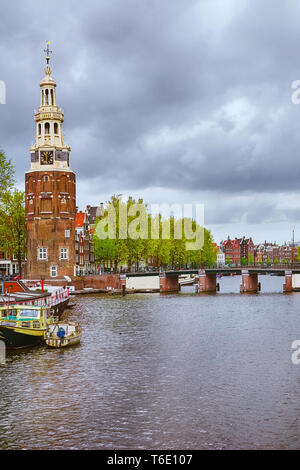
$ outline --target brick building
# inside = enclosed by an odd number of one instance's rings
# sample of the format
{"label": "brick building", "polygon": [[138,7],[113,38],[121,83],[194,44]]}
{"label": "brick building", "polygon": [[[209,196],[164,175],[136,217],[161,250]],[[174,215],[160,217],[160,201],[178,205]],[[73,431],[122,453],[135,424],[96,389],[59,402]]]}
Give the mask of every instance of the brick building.
{"label": "brick building", "polygon": [[230,264],[232,266],[240,266],[241,262],[241,253],[240,244],[237,238],[233,239],[232,241],[228,235],[228,239],[221,242],[223,248],[223,252],[225,256],[225,260],[226,264]]}
{"label": "brick building", "polygon": [[64,141],[62,125],[64,121],[64,113],[56,104],[56,82],[51,76],[52,71],[49,65],[49,57],[47,57],[47,64],[45,68],[45,76],[40,83],[41,93],[41,99],[40,106],[34,115],[36,124],[35,142],[30,150],[31,156],[31,168],[25,175],[25,190],[27,235],[27,252],[26,277],[31,279],[50,278],[62,279],[66,275],[72,278],[75,268],[75,226],[76,204],[76,180],[74,172],[70,168],[70,148]]}
{"label": "brick building", "polygon": [[230,264],[232,266],[240,266],[243,258],[248,260],[250,255],[252,256],[254,262],[255,256],[255,246],[251,237],[246,239],[245,237],[232,239],[228,236],[227,240],[222,241],[220,245],[225,256],[225,260],[226,264]]}
{"label": "brick building", "polygon": [[17,260],[14,256],[10,256],[4,252],[0,251],[0,276],[2,276],[15,275],[19,273],[18,261]]}
{"label": "brick building", "polygon": [[103,216],[104,214],[104,204],[102,203],[101,202],[99,206],[95,206],[87,205],[86,208],[87,217],[87,221],[90,226],[94,226],[97,219]]}
{"label": "brick building", "polygon": [[88,213],[79,211],[76,215],[75,226],[75,241],[76,263],[76,275],[80,276],[88,274],[95,274],[95,262],[93,246],[92,239],[93,231],[93,227],[90,227],[88,220]]}
{"label": "brick building", "polygon": [[251,237],[246,239],[247,238],[243,237],[238,239],[240,246],[240,251],[241,261],[244,257],[246,259],[250,259],[249,256],[250,254],[254,262],[255,248],[255,246],[253,242]]}

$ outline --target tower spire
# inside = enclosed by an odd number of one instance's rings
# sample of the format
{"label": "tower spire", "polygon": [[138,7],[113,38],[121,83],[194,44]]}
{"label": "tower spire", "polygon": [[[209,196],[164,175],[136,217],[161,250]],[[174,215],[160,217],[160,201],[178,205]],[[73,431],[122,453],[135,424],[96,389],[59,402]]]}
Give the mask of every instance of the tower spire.
{"label": "tower spire", "polygon": [[47,47],[44,51],[44,53],[45,51],[47,55],[46,56],[47,65],[49,64],[50,58],[50,54],[52,54],[52,51],[49,49],[50,41],[46,41]]}

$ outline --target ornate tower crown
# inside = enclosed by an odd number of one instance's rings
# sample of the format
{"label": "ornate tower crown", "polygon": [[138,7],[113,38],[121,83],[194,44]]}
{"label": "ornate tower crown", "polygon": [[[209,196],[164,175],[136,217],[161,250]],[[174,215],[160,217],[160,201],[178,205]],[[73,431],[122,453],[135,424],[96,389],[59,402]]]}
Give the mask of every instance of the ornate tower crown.
{"label": "ornate tower crown", "polygon": [[64,112],[57,106],[56,99],[56,81],[51,77],[52,70],[49,64],[51,52],[49,48],[50,41],[47,41],[46,60],[47,64],[44,69],[45,75],[40,83],[41,93],[41,99],[39,108],[34,114],[36,125],[36,129],[35,142],[30,149],[31,155],[31,170],[52,169],[57,169],[70,170],[69,161],[69,157],[70,147],[64,143],[64,138],[62,130],[62,126],[64,121]]}

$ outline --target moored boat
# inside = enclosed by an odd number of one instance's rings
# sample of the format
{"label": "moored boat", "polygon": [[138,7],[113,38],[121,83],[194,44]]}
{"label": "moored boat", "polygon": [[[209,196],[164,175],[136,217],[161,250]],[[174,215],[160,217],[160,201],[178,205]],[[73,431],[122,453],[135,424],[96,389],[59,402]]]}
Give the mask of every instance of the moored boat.
{"label": "moored boat", "polygon": [[186,285],[193,285],[195,281],[195,275],[193,274],[184,274],[186,275],[181,275],[178,277],[178,281],[181,286]]}
{"label": "moored boat", "polygon": [[48,326],[57,321],[57,317],[52,316],[49,307],[45,307],[22,305],[8,305],[0,307],[0,339],[4,341],[7,348],[12,349],[20,348],[37,345],[44,341],[44,336]]}
{"label": "moored boat", "polygon": [[70,292],[69,288],[60,288],[50,292],[46,291],[39,291],[28,288],[24,281],[16,279],[0,279],[0,306],[4,306],[8,304],[14,304],[51,307],[50,308],[54,311],[56,315],[60,316],[67,307],[70,297]]}
{"label": "moored boat", "polygon": [[80,343],[81,332],[81,328],[77,322],[72,322],[60,321],[49,325],[45,333],[45,341],[48,346],[57,348],[61,348],[74,345]]}

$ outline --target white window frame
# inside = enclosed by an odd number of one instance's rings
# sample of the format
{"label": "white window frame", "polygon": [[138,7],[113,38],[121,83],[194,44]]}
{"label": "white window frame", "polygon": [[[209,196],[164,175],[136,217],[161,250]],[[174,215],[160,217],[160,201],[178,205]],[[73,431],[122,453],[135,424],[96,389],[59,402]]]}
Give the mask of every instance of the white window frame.
{"label": "white window frame", "polygon": [[61,248],[60,249],[60,260],[68,260],[69,258],[68,253],[69,255],[69,251],[68,248],[63,247]]}
{"label": "white window frame", "polygon": [[[50,277],[57,277],[58,273],[58,266],[56,265],[51,265],[50,268]],[[55,269],[55,275],[53,271],[53,270]]]}
{"label": "white window frame", "polygon": [[41,261],[49,259],[48,258],[48,248],[43,247],[39,247],[38,250],[38,260],[42,260]]}
{"label": "white window frame", "polygon": [[65,238],[70,238],[70,231],[71,230],[67,229],[65,231]]}

